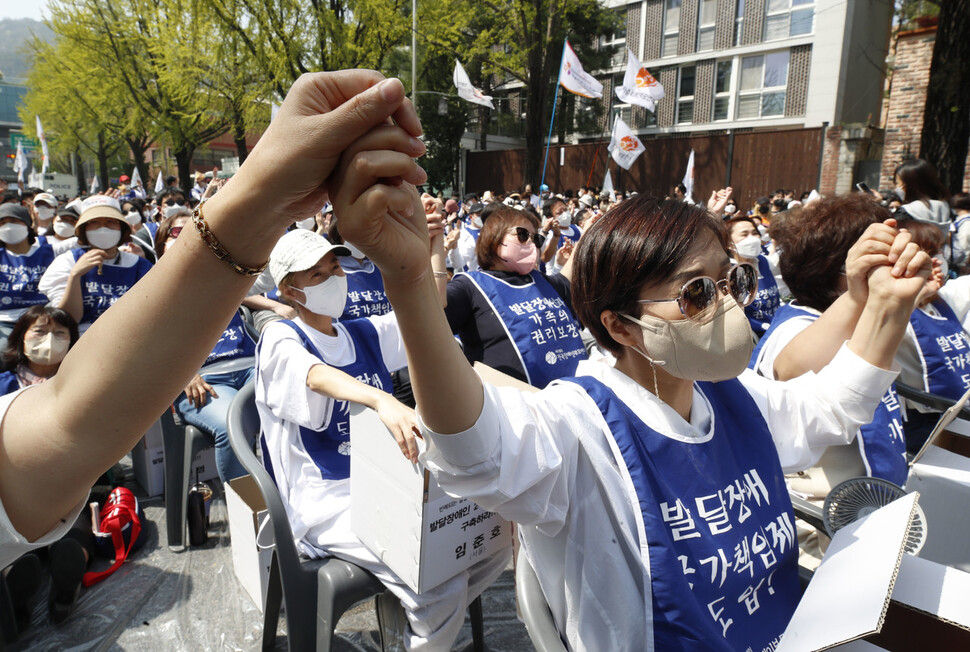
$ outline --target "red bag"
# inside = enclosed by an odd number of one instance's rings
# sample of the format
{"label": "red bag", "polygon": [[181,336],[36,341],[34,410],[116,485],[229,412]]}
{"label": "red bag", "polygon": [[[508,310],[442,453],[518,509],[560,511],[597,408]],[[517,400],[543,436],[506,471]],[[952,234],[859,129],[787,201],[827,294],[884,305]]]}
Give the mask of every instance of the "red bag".
{"label": "red bag", "polygon": [[129,489],[122,487],[116,487],[111,492],[100,512],[95,533],[99,548],[113,549],[114,564],[104,571],[84,573],[83,586],[88,587],[101,581],[116,571],[136,548],[140,546],[141,522],[142,514],[137,500]]}

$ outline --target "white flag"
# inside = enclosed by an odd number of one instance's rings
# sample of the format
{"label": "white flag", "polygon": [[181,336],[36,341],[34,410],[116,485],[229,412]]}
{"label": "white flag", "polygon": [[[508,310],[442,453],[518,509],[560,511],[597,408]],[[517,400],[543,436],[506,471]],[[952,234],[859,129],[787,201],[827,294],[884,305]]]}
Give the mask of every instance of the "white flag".
{"label": "white flag", "polygon": [[617,97],[623,102],[642,106],[653,112],[655,108],[656,103],[664,97],[664,90],[662,86],[638,60],[632,51],[628,49],[628,65],[624,77],[623,84],[615,89]]}
{"label": "white flag", "polygon": [[814,202],[819,200],[821,197],[817,190],[813,189],[805,200],[804,205],[806,206]]}
{"label": "white flag", "polygon": [[602,98],[602,84],[592,76],[585,72],[576,54],[566,40],[564,44],[562,61],[559,78],[559,83],[568,91],[587,98]]}
{"label": "white flag", "polygon": [[275,103],[271,103],[271,116],[270,121],[272,122],[274,120],[278,113],[281,107],[277,104]]}
{"label": "white flag", "polygon": [[97,175],[95,175],[91,183],[90,188],[89,194],[92,195],[98,194],[100,189],[100,185],[99,180]]}
{"label": "white flag", "polygon": [[41,174],[46,174],[49,168],[49,151],[45,133],[43,129],[39,115],[36,116],[36,125],[37,137],[41,144],[42,148],[42,167]]}
{"label": "white flag", "polygon": [[624,169],[628,170],[639,156],[645,151],[645,147],[626,123],[617,115],[608,149],[615,162]]}
{"label": "white flag", "polygon": [[165,187],[163,176],[161,169],[159,171],[154,190],[156,194],[162,191]]}
{"label": "white flag", "polygon": [[685,202],[692,204],[694,203],[692,196],[694,189],[694,166],[695,154],[692,148],[689,158],[685,175],[683,179],[683,184],[686,188],[685,195]]}
{"label": "white flag", "polygon": [[130,181],[131,187],[135,188],[143,185],[139,170],[137,166],[135,166],[131,175]]}
{"label": "white flag", "polygon": [[26,172],[28,164],[26,157],[24,153],[21,141],[18,141],[13,169],[18,175],[18,182],[22,185],[24,181],[24,176]]}
{"label": "white flag", "polygon": [[480,89],[476,88],[472,85],[468,76],[458,60],[456,58],[456,63],[453,74],[453,81],[461,98],[473,103],[485,106],[494,109],[491,96],[484,95]]}
{"label": "white flag", "polygon": [[613,186],[611,174],[609,170],[607,169],[604,179],[602,190],[601,192],[608,192],[610,197],[610,202],[615,202],[616,197],[615,192]]}

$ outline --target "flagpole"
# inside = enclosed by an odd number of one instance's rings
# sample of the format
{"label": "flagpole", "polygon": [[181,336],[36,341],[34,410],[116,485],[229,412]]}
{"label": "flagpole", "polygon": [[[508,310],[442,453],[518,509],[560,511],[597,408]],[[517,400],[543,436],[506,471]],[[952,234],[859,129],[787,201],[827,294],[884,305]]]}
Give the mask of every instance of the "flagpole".
{"label": "flagpole", "polygon": [[545,152],[542,176],[540,184],[540,189],[544,182],[548,160],[548,156],[551,140],[557,103],[560,92],[561,82],[562,66],[565,55],[567,39],[564,39],[563,50],[559,69],[559,73],[557,77],[556,90],[554,97],[554,102]]}

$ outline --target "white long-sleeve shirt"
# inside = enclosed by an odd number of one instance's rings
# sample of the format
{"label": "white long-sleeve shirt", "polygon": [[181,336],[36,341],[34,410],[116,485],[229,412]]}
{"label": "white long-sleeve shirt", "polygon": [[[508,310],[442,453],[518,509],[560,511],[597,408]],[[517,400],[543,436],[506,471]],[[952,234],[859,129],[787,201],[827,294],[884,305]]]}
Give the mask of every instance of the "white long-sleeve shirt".
{"label": "white long-sleeve shirt", "polygon": [[[572,649],[653,650],[650,599],[643,586],[649,575],[640,557],[648,542],[638,541],[634,504],[610,447],[610,431],[597,405],[578,385],[560,381],[535,394],[485,385],[485,402],[481,415],[469,430],[453,435],[436,434],[423,425],[429,447],[423,458],[441,486],[452,495],[467,497],[484,507],[520,524],[520,538],[526,555],[536,571],[558,627]],[[825,369],[783,383],[769,380],[747,370],[738,378],[755,402],[772,435],[784,470],[811,467],[829,445],[847,444],[860,425],[867,423],[897,373],[873,367],[844,347]],[[601,380],[645,422],[660,434],[686,442],[712,437],[711,406],[695,385],[690,423],[623,373],[599,362],[582,362],[577,373]]]}

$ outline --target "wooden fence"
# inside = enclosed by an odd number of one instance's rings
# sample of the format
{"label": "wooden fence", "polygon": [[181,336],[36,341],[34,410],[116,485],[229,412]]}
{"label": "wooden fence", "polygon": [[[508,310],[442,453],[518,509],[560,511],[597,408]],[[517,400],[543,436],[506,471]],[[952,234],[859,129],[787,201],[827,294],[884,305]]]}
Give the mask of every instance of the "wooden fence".
{"label": "wooden fence", "polygon": [[[586,185],[601,186],[608,162],[616,190],[628,190],[664,196],[683,178],[691,149],[695,150],[695,200],[706,200],[712,190],[732,185],[738,205],[747,207],[756,199],[779,188],[794,189],[797,194],[817,187],[821,149],[821,128],[738,133],[732,135],[670,136],[644,140],[645,151],[628,171],[619,168],[607,154],[608,141],[576,145],[552,146],[549,151],[545,183],[558,192]],[[469,152],[467,160],[466,188],[468,192],[509,191],[523,188],[525,149]]]}

